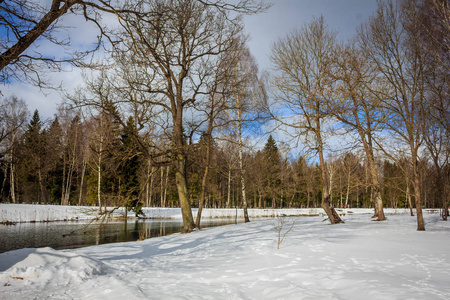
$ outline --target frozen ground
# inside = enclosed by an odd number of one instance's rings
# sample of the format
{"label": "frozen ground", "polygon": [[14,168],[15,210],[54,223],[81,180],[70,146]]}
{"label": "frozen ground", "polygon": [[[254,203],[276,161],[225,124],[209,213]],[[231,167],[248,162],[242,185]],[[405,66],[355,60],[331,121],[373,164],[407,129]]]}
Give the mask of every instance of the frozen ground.
{"label": "frozen ground", "polygon": [[405,215],[388,215],[389,220],[384,222],[372,222],[369,215],[348,215],[344,217],[346,224],[330,225],[319,217],[289,217],[282,233],[295,221],[294,227],[286,236],[279,249],[277,249],[277,233],[274,226],[278,219],[254,221],[249,223],[212,228],[187,234],[178,234],[136,242],[103,245],[72,250],[57,251],[47,248],[18,250],[0,254],[0,299],[226,299],[450,299],[450,222],[439,221],[439,214],[425,214],[427,232],[416,232],[416,218]]}

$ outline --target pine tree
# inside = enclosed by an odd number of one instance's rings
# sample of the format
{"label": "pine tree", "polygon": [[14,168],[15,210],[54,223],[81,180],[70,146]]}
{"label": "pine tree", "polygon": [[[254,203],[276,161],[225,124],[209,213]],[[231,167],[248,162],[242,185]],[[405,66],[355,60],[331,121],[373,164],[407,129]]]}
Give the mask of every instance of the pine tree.
{"label": "pine tree", "polygon": [[276,143],[271,134],[267,141],[263,150],[264,162],[266,167],[265,176],[265,187],[266,193],[271,199],[273,208],[277,207],[276,206],[276,199],[279,194],[280,187],[281,183],[281,157]]}
{"label": "pine tree", "polygon": [[22,151],[22,159],[19,166],[20,170],[19,180],[21,184],[24,200],[28,202],[37,202],[41,203],[47,200],[45,185],[44,183],[45,179],[45,175],[43,171],[44,167],[45,153],[44,135],[42,129],[43,125],[37,109],[35,111],[32,118],[28,125],[24,135]]}
{"label": "pine tree", "polygon": [[138,174],[140,165],[143,163],[139,151],[138,146],[132,136],[132,134],[137,134],[134,119],[130,116],[127,121],[126,127],[122,129],[122,132],[120,137],[121,145],[119,155],[117,158],[120,162],[120,166],[118,172],[120,180],[120,189],[119,191],[120,195],[124,197],[128,208],[133,208],[138,216],[140,212],[143,204],[139,202],[140,186]]}
{"label": "pine tree", "polygon": [[63,173],[62,170],[63,165],[63,161],[62,154],[63,156],[62,137],[62,129],[57,116],[55,118],[46,132],[46,154],[47,152],[46,159],[49,163],[49,170],[48,175],[47,188],[49,192],[49,199],[51,203],[59,203],[61,198],[62,190]]}

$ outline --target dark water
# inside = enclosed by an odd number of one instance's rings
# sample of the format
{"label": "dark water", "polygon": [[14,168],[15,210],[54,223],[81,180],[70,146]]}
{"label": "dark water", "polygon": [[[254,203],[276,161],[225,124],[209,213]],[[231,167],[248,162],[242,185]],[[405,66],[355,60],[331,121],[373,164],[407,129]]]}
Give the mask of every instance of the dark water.
{"label": "dark water", "polygon": [[[87,221],[69,222],[29,223],[18,223],[14,225],[0,225],[0,253],[16,249],[27,248],[50,247],[54,249],[69,249],[102,244],[132,241],[173,234],[181,232],[183,225],[181,220],[128,220],[127,222],[121,221],[110,221],[106,224],[90,223]],[[228,220],[202,220],[202,228],[231,224],[234,224],[234,220],[226,219]]]}

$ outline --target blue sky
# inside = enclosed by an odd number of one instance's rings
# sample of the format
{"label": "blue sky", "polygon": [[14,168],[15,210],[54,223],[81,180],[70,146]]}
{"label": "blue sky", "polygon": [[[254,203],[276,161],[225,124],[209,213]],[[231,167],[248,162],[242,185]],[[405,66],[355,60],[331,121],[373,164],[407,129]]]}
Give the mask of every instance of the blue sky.
{"label": "blue sky", "polygon": [[[362,22],[367,21],[369,16],[375,12],[377,4],[377,0],[272,0],[273,5],[266,13],[244,17],[246,32],[250,37],[249,46],[259,65],[260,70],[270,71],[270,62],[268,57],[272,45],[279,38],[311,21],[315,17],[323,16],[325,20],[332,29],[338,31],[338,39],[345,40],[351,37],[356,33],[356,29]],[[61,102],[61,96],[53,91],[40,92],[38,88],[26,84],[16,83],[15,84],[1,88],[3,95],[7,97],[13,94],[24,99],[27,103],[31,112],[38,108],[42,118],[52,118],[56,110],[57,104]],[[97,34],[91,29],[81,16],[66,16],[62,21],[66,25],[70,25],[69,34],[73,46],[83,48],[82,43],[88,41]],[[53,79],[57,82],[63,81],[69,92],[82,83],[81,72],[75,69],[71,72],[64,72],[60,74],[53,74]]]}
{"label": "blue sky", "polygon": [[266,70],[270,69],[270,62],[268,58],[272,44],[285,35],[294,29],[299,29],[305,24],[313,20],[313,18],[323,16],[325,21],[331,29],[338,32],[338,39],[344,41],[354,36],[360,24],[367,21],[370,15],[375,12],[377,5],[377,0],[274,0],[270,9],[266,12],[262,14],[247,16],[244,18],[246,31],[250,36],[249,46],[252,52],[259,64],[261,70]]}

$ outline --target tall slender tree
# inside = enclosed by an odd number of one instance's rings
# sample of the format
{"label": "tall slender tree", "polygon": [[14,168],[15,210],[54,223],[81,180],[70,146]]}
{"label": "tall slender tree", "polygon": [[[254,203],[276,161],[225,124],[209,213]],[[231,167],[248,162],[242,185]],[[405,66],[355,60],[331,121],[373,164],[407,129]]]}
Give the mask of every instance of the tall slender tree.
{"label": "tall slender tree", "polygon": [[[329,186],[325,164],[324,151],[325,142],[324,138],[325,126],[330,117],[326,110],[326,103],[332,96],[332,86],[329,82],[328,70],[330,66],[328,56],[335,43],[335,34],[329,30],[322,17],[304,26],[301,30],[295,31],[278,41],[272,48],[271,59],[276,71],[273,81],[275,103],[266,104],[266,109],[276,120],[280,125],[290,128],[290,132],[297,140],[303,137],[311,149],[317,151],[321,173],[323,189],[322,200],[322,206],[332,224],[341,223],[341,219],[335,210],[330,204]],[[277,107],[280,111],[281,116],[274,112]]]}
{"label": "tall slender tree", "polygon": [[337,46],[332,53],[331,62],[332,66],[329,70],[329,75],[335,82],[336,86],[335,88],[336,96],[327,103],[327,110],[344,125],[344,128],[350,131],[356,131],[359,137],[358,144],[362,143],[367,161],[367,165],[371,186],[372,200],[373,198],[375,207],[374,216],[379,221],[386,220],[384,213],[379,180],[379,175],[376,169],[374,143],[375,134],[380,131],[384,121],[383,116],[380,112],[381,101],[372,95],[370,91],[374,89],[377,84],[377,74],[359,49],[355,46]]}
{"label": "tall slender tree", "polygon": [[[407,145],[410,159],[411,174],[417,213],[417,230],[421,231],[425,230],[422,209],[422,197],[419,167],[420,149],[424,141],[424,130],[428,113],[426,97],[426,77],[427,73],[426,62],[432,56],[429,50],[420,46],[420,40],[424,39],[420,23],[416,22],[418,12],[417,1],[409,1],[401,3],[385,2],[380,2],[376,13],[360,32],[360,41],[363,52],[379,74],[378,78],[382,81],[382,88],[375,89],[373,94],[377,96],[381,103],[381,113],[386,117],[384,123],[386,130],[390,130],[402,145]],[[394,155],[380,142],[376,143],[393,159],[404,158],[400,155]]]}
{"label": "tall slender tree", "polygon": [[247,207],[248,207],[247,194],[245,184],[244,147],[244,138],[250,121],[255,118],[255,111],[256,105],[264,95],[261,81],[258,77],[258,69],[255,60],[246,46],[243,38],[238,37],[233,42],[232,48],[230,52],[229,60],[230,66],[228,75],[230,79],[228,85],[229,91],[227,109],[225,110],[230,120],[230,128],[237,140],[238,150],[238,158],[240,177],[240,183],[244,214],[244,222],[249,222]]}

